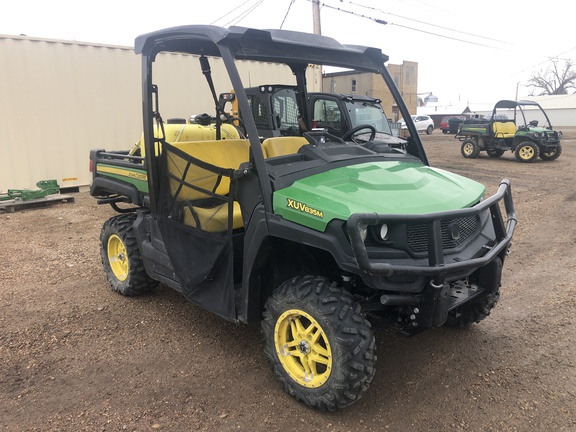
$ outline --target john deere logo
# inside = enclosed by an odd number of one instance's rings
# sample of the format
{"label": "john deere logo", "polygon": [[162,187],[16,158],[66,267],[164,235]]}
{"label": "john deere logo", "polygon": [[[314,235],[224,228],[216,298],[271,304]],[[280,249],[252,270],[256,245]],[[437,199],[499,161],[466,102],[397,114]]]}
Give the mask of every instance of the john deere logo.
{"label": "john deere logo", "polygon": [[304,203],[288,198],[287,201],[287,207],[301,212],[309,214],[316,217],[323,218],[323,212],[319,210],[311,208],[307,205]]}

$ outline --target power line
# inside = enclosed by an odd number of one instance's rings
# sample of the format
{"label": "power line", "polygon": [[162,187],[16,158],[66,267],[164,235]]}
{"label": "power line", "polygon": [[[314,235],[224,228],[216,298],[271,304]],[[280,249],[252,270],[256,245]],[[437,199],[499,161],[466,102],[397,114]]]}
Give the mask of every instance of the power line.
{"label": "power line", "polygon": [[233,26],[238,24],[245,18],[253,12],[256,8],[262,4],[264,0],[259,0],[250,8],[242,14],[235,19],[231,20],[223,26],[225,27],[234,22]]}
{"label": "power line", "polygon": [[233,12],[240,8],[251,0],[245,0],[241,5],[236,7],[228,12],[224,15],[210,23],[210,25],[212,25],[229,15]]}
{"label": "power line", "polygon": [[281,30],[283,26],[286,19],[287,18],[293,3],[295,2],[295,0],[291,0],[286,13],[282,22],[280,26],[280,28]]}
{"label": "power line", "polygon": [[357,6],[368,9],[374,10],[388,15],[393,16],[422,24],[457,33],[471,36],[492,41],[504,43],[510,43],[508,42],[475,34],[453,29],[435,24],[433,24],[423,21],[384,11],[375,7],[367,6],[351,1],[347,3]]}
{"label": "power line", "polygon": [[[342,12],[346,13],[363,18],[371,20],[379,24],[385,25],[389,23],[388,22],[365,15],[356,13],[356,12],[351,11],[328,5],[324,3],[320,3],[321,6],[336,10]],[[312,2],[312,0],[308,0],[306,1]]]}
{"label": "power line", "polygon": [[[575,46],[555,56],[549,57],[545,60],[541,62],[516,72],[512,73],[507,76],[513,76],[518,75],[524,72],[526,72],[544,64],[554,60],[555,59],[561,59],[560,56],[561,56],[575,49],[576,49],[576,46]],[[566,60],[571,60],[569,59],[563,59]]]}
{"label": "power line", "polygon": [[447,39],[457,41],[474,45],[486,47],[499,50],[502,50],[502,48],[496,47],[489,45],[477,42],[469,41],[461,39],[440,34],[411,27],[402,25],[400,24],[390,23],[390,25],[393,25],[411,30],[416,31],[423,33],[428,34]]}
{"label": "power line", "polygon": [[[262,4],[264,0],[257,0],[254,4],[244,11],[239,13],[235,18],[233,18],[223,25],[221,26],[226,27],[230,25],[236,25],[249,15],[255,10]],[[242,4],[236,7],[225,14],[211,23],[214,24],[219,21],[223,19],[234,12],[238,11],[238,10],[251,1],[252,0],[245,0]]]}
{"label": "power line", "polygon": [[264,0],[261,0],[253,6],[248,10],[246,12],[242,17],[235,22],[234,25],[236,25],[240,24],[240,20],[241,21],[253,12],[263,3],[264,3]]}
{"label": "power line", "polygon": [[[436,33],[403,25],[379,19],[369,16],[361,14],[351,11],[336,7],[323,3],[321,3],[321,6],[336,10],[342,12],[363,18],[371,20],[379,24],[386,25],[388,24],[407,29],[423,33],[428,34],[442,38],[453,40],[474,45],[486,47],[494,49],[502,49],[493,46],[477,42],[469,41]],[[310,2],[313,0],[307,0]]]}

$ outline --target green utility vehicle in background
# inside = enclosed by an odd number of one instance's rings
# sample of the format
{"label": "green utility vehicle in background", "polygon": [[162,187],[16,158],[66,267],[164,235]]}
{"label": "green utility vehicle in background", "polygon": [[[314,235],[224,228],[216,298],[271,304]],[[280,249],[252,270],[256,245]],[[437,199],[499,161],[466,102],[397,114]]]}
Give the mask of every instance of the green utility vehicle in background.
{"label": "green utility vehicle in background", "polygon": [[[508,150],[512,151],[519,162],[533,162],[539,157],[545,161],[551,161],[557,159],[562,151],[561,143],[562,133],[554,130],[546,113],[538,103],[531,101],[519,101],[501,100],[494,105],[492,117],[466,120],[455,137],[462,141],[461,154],[466,158],[475,158],[484,150],[491,157],[500,157]],[[543,126],[538,126],[540,120]],[[527,121],[526,116],[532,120]]]}
{"label": "green utility vehicle in background", "polygon": [[[143,144],[130,150],[91,150],[92,194],[100,204],[110,204],[121,213],[105,222],[100,236],[102,263],[113,290],[125,295],[143,294],[160,282],[183,293],[188,300],[224,318],[239,323],[261,323],[265,352],[274,374],[291,396],[322,411],[344,408],[360,398],[374,377],[376,362],[374,330],[393,323],[407,336],[440,325],[466,326],[484,319],[498,302],[503,267],[516,223],[509,182],[503,180],[494,196],[485,197],[485,186],[461,176],[430,167],[415,125],[408,120],[409,139],[393,136],[385,125],[366,124],[365,129],[380,128],[366,140],[352,141],[353,131],[339,138],[325,129],[303,129],[293,136],[274,136],[261,140],[254,112],[241,78],[242,67],[258,68],[257,62],[276,63],[295,79],[298,109],[304,125],[310,125],[312,118],[307,108],[306,74],[310,64],[348,68],[380,75],[405,119],[411,116],[384,64],[389,58],[376,48],[340,44],[329,37],[287,31],[194,25],[165,29],[136,38],[135,51],[142,55]],[[216,108],[214,125],[164,123],[160,107],[172,116],[171,106],[162,97],[164,75],[154,70],[178,72],[164,64],[164,53],[185,53],[184,59],[201,71]],[[224,112],[217,90],[229,89],[232,84],[243,126]],[[203,89],[196,78],[191,95],[181,90],[181,100],[190,104]],[[210,63],[216,64],[228,74],[223,82],[215,82]],[[193,80],[187,76],[182,90]]]}

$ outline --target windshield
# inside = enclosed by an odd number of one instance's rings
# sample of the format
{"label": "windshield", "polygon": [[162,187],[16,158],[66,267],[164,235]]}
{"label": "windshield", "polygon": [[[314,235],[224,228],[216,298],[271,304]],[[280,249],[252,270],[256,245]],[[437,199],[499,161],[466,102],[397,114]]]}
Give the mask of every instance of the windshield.
{"label": "windshield", "polygon": [[384,111],[380,105],[375,103],[371,103],[364,101],[356,101],[352,100],[345,103],[351,118],[351,125],[353,128],[361,125],[371,125],[379,132],[392,135],[389,123]]}

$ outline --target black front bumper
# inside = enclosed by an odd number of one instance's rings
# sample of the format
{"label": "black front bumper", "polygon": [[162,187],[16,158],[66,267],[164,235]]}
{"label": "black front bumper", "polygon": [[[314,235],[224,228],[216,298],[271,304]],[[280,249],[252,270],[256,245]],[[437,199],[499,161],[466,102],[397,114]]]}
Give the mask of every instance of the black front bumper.
{"label": "black front bumper", "polygon": [[[357,213],[352,215],[348,221],[347,228],[351,243],[358,266],[360,270],[374,276],[410,275],[427,276],[434,276],[439,284],[443,284],[443,275],[450,273],[460,273],[469,272],[488,264],[505,252],[510,244],[517,221],[514,209],[510,183],[507,179],[502,181],[497,192],[492,196],[472,207],[461,209],[417,215],[410,214],[398,215],[386,215],[374,213]],[[400,222],[426,224],[428,228],[428,266],[417,265],[395,264],[380,262],[373,262],[369,257],[366,246],[362,238],[361,232],[362,228],[371,225],[392,224]],[[442,221],[463,217],[476,216],[486,210],[490,210],[491,220],[496,238],[494,244],[485,246],[486,252],[480,256],[457,262],[446,263],[443,250],[441,226]],[[507,220],[505,225],[500,207],[500,203],[503,199]]]}

